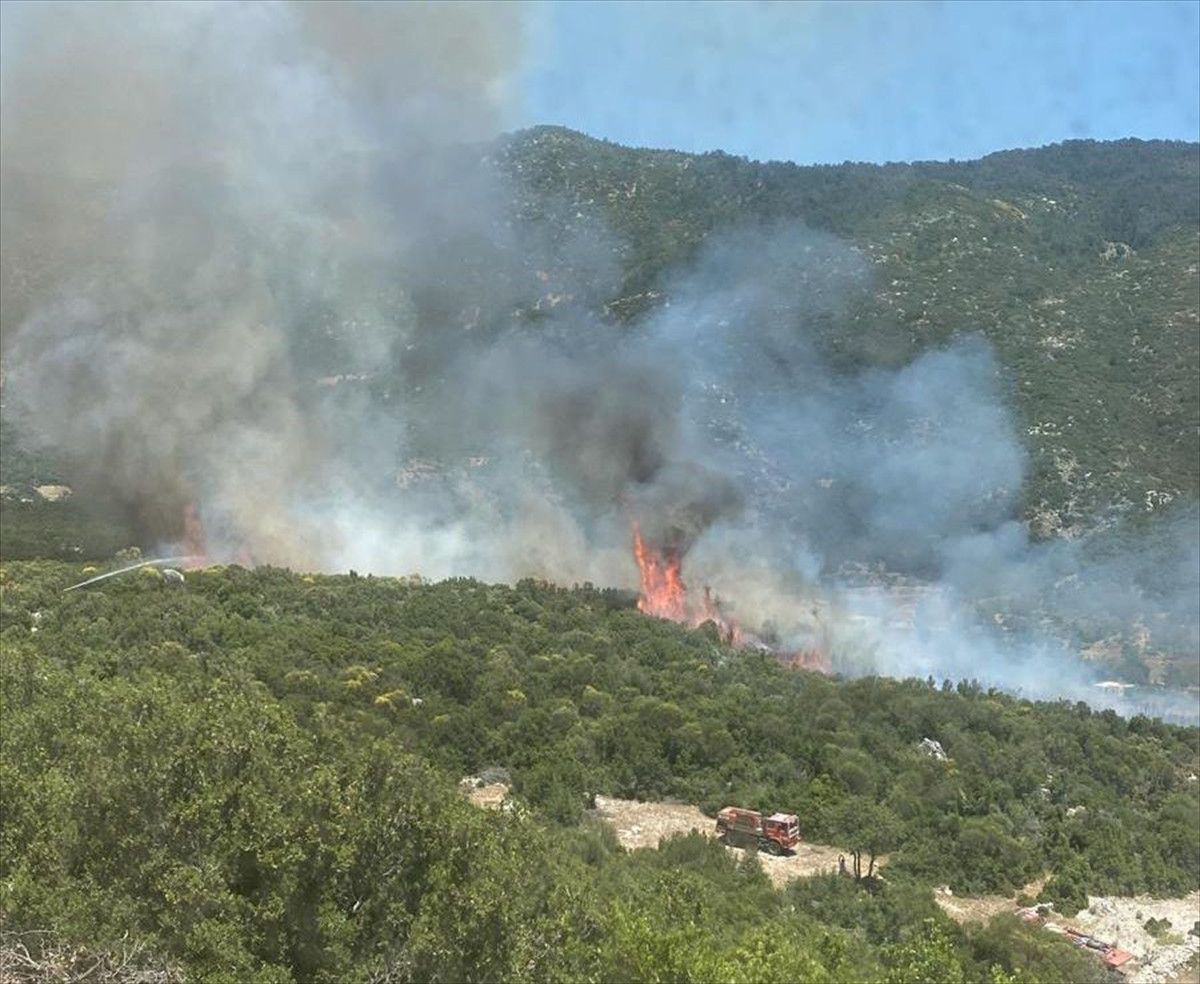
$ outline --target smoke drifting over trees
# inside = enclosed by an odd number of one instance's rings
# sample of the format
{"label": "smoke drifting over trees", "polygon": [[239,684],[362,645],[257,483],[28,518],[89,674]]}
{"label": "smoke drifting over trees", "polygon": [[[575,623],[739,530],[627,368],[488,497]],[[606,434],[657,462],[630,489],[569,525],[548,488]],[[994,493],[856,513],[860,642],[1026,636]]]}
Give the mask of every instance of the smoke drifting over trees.
{"label": "smoke drifting over trees", "polygon": [[[5,18],[13,39],[3,69],[3,333],[7,399],[42,441],[66,452],[83,487],[135,510],[149,541],[174,542],[189,503],[202,515],[214,558],[330,569],[634,584],[630,522],[658,546],[685,553],[696,582],[711,584],[751,622],[771,621],[786,636],[813,581],[864,555],[938,581],[937,638],[872,641],[860,670],[967,674],[1056,693],[1064,686],[1024,639],[1017,657],[966,616],[971,601],[1005,592],[1038,602],[1067,578],[1080,588],[1056,596],[1101,611],[1126,588],[1126,559],[1091,565],[1069,546],[1032,547],[1012,521],[1026,460],[1005,403],[1008,383],[985,343],[971,336],[898,369],[835,373],[812,329],[842,317],[871,280],[870,262],[845,242],[794,223],[748,223],[713,235],[691,264],[659,285],[671,304],[619,328],[597,313],[615,293],[628,245],[595,214],[549,199],[524,212],[482,143],[508,124],[506,94],[520,58],[520,9],[509,5],[313,4],[27,7]],[[1194,514],[1141,571],[1170,560],[1180,579],[1146,586],[1165,621],[1195,639],[1197,586]]]}
{"label": "smoke drifting over trees", "polygon": [[344,372],[376,371],[405,340],[404,297],[394,285],[422,226],[462,236],[483,182],[466,183],[438,167],[445,147],[493,133],[502,119],[504,82],[518,38],[517,23],[506,7],[284,4],[172,6],[80,4],[6,10],[6,29],[16,32],[4,64],[4,353],[14,399],[28,408],[41,438],[66,450],[94,487],[137,507],[150,534],[167,535],[185,503],[196,499],[207,521],[266,560],[315,564],[337,546],[291,509],[306,490],[332,494],[325,466],[347,443],[377,430],[364,407],[314,398],[314,380],[323,360]]}

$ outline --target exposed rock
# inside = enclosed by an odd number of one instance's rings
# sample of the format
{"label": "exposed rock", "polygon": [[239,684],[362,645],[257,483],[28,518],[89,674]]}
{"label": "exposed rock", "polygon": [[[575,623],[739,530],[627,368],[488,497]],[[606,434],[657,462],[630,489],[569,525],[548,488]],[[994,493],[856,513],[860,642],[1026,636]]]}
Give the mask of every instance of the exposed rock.
{"label": "exposed rock", "polygon": [[928,738],[922,738],[916,747],[925,754],[939,761],[948,761],[948,757],[940,743],[936,740]]}

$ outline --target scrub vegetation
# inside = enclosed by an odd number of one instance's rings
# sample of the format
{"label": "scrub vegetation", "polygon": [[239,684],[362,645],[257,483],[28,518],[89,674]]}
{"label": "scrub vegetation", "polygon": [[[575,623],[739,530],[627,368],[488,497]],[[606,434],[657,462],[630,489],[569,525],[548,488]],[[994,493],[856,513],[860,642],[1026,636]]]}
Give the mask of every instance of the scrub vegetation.
{"label": "scrub vegetation", "polygon": [[[965,684],[867,678],[848,682],[779,667],[770,656],[726,648],[705,628],[695,631],[640,615],[624,592],[526,581],[514,586],[220,568],[200,569],[172,587],[151,569],[63,596],[81,568],[52,561],[3,565],[0,900],[6,942],[52,958],[67,944],[117,964],[122,941],[139,945],[144,966],[168,966],[187,980],[267,981],[432,980],[1060,981],[1101,979],[1096,959],[1010,917],[959,928],[934,905],[932,887],[948,883],[955,892],[1009,892],[1049,871],[1043,900],[1070,914],[1092,893],[1186,893],[1200,880],[1200,754],[1196,731],[1066,703],[1034,704]],[[882,880],[823,875],[776,891],[758,866],[698,834],[672,839],[659,850],[624,851],[588,807],[595,794],[694,801],[710,814],[728,802],[799,814],[803,838],[891,856]],[[508,770],[514,787],[509,809],[483,811],[470,805],[456,781],[493,767]],[[924,753],[921,738],[940,741],[946,760]]]}

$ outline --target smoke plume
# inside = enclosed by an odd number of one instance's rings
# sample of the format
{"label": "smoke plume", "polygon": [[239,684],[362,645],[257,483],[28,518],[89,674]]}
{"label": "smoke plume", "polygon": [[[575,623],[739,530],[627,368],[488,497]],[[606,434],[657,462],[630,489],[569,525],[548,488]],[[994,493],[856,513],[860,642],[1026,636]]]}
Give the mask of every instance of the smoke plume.
{"label": "smoke plume", "polygon": [[[793,223],[753,222],[712,234],[698,254],[655,287],[667,301],[634,324],[617,327],[599,313],[618,291],[629,247],[593,210],[517,187],[491,159],[521,58],[522,9],[514,4],[65,4],[7,7],[2,99],[3,336],[6,400],[38,440],[63,451],[86,494],[126,504],[150,547],[180,543],[190,506],[202,519],[211,558],[303,567],[513,580],[524,576],[634,586],[631,531],[683,563],[689,584],[710,585],[747,626],[783,648],[823,639],[843,672],[970,676],[1040,695],[1092,693],[1090,677],[1065,655],[1098,622],[1152,616],[1156,638],[1197,646],[1197,562],[1194,512],[1152,550],[1097,558],[1084,544],[1032,545],[1015,519],[1026,460],[1006,406],[1009,380],[968,324],[953,344],[898,369],[834,370],[824,341],[873,283],[870,259],[837,238]],[[897,592],[870,571],[905,571],[925,586]],[[1001,596],[1008,613],[997,621],[986,603]],[[1048,604],[1060,642],[1041,631]]]}
{"label": "smoke plume", "polygon": [[447,241],[474,237],[483,225],[473,212],[490,193],[481,172],[448,150],[493,134],[504,121],[506,81],[519,53],[519,20],[508,5],[262,4],[58,4],[5,10],[6,30],[13,30],[3,68],[3,339],[10,395],[41,440],[66,452],[84,484],[135,509],[147,536],[170,537],[187,502],[197,501],[209,528],[264,560],[318,566],[337,548],[327,529],[305,520],[296,500],[339,497],[363,458],[395,451],[399,424],[372,412],[367,400],[322,389],[317,382],[341,375],[387,379],[411,329],[411,301],[399,285],[405,265],[420,266],[414,247],[427,226]]}

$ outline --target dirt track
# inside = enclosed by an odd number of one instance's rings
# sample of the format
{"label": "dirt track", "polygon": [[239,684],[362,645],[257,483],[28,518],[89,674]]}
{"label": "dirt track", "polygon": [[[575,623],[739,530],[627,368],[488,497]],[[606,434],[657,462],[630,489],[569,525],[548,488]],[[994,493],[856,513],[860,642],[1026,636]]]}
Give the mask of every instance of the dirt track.
{"label": "dirt track", "polygon": [[[1089,908],[1069,920],[1052,913],[1045,923],[1060,930],[1069,924],[1132,953],[1138,962],[1130,967],[1128,984],[1191,984],[1199,979],[1194,971],[1200,950],[1200,937],[1189,935],[1190,928],[1200,917],[1200,891],[1181,899],[1089,897]],[[613,825],[619,843],[627,849],[656,848],[662,839],[696,830],[708,837],[715,837],[715,822],[693,805],[625,800],[596,795],[596,815]],[[802,842],[794,855],[781,858],[759,853],[758,860],[774,886],[781,888],[793,879],[837,871],[839,855],[849,856],[848,850]],[[1015,898],[1000,896],[955,896],[941,889],[934,895],[940,907],[957,922],[985,921],[1002,912],[1017,911]],[[508,787],[488,787],[471,795],[478,805],[494,807]],[[1165,938],[1156,940],[1144,927],[1150,918],[1170,920],[1171,930]],[[1044,885],[1043,879],[1024,886],[1023,893],[1035,897]],[[742,848],[725,848],[740,857],[746,853]],[[877,863],[877,870],[887,859],[883,856]]]}
{"label": "dirt track", "polygon": [[[1088,908],[1070,920],[1053,914],[1047,922],[1060,928],[1070,925],[1129,951],[1137,960],[1128,977],[1129,984],[1172,984],[1189,980],[1188,961],[1200,951],[1200,938],[1187,934],[1200,915],[1200,891],[1182,899],[1157,900],[1146,898],[1091,897]],[[613,825],[620,844],[628,849],[657,847],[661,839],[695,830],[715,838],[715,822],[694,806],[675,803],[640,802],[596,796],[596,814]],[[757,859],[775,887],[783,888],[790,880],[838,870],[838,855],[850,856],[847,850],[802,842],[794,856],[776,857],[760,853]],[[1018,909],[1014,898],[1001,896],[957,897],[939,890],[935,900],[956,922],[985,921],[1000,913]],[[1171,920],[1170,936],[1158,941],[1144,928],[1145,922],[1151,918]],[[1024,893],[1036,897],[1045,882],[1038,880],[1024,887]],[[739,848],[725,848],[740,857],[746,852]]]}
{"label": "dirt track", "polygon": [[[1018,908],[1014,897],[997,895],[977,896],[957,896],[950,893],[946,888],[935,890],[935,900],[939,907],[956,922],[960,924],[977,921],[986,921],[1003,912],[1013,912]],[[1044,878],[1027,884],[1021,891],[1032,898],[1036,898],[1044,886],[1046,879]]]}
{"label": "dirt track", "polygon": [[[627,849],[657,847],[660,840],[677,833],[685,834],[695,829],[706,836],[715,837],[715,821],[693,806],[673,803],[648,803],[596,796],[596,814],[613,825],[619,842]],[[758,858],[764,871],[776,887],[782,887],[794,879],[838,870],[838,857],[843,854],[850,864],[849,851],[833,847],[802,842],[793,856],[777,857],[759,853]],[[744,849],[728,847],[728,851],[740,857],[745,853]]]}

